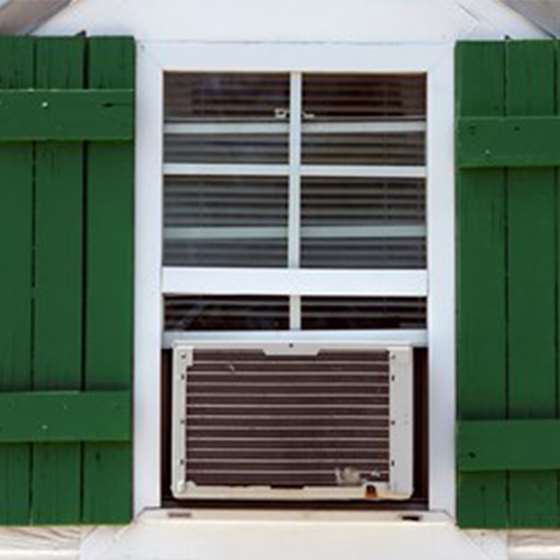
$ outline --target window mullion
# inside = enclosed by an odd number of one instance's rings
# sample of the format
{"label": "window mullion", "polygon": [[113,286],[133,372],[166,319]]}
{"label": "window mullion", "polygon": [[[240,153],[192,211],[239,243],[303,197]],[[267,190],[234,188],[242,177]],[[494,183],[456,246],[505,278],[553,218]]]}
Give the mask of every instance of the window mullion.
{"label": "window mullion", "polygon": [[289,145],[289,201],[288,224],[288,264],[289,268],[298,268],[300,264],[300,184],[301,162],[301,124],[302,84],[301,73],[292,73],[290,79],[290,122]]}
{"label": "window mullion", "polygon": [[[300,264],[301,196],[300,178],[301,170],[301,147],[302,77],[301,73],[291,73],[290,78],[290,96],[289,149],[289,180],[288,213],[288,268],[299,268]],[[290,330],[301,330],[301,297],[296,295],[290,297]]]}
{"label": "window mullion", "polygon": [[289,299],[289,314],[290,330],[301,330],[302,326],[301,317],[301,295],[292,295]]}

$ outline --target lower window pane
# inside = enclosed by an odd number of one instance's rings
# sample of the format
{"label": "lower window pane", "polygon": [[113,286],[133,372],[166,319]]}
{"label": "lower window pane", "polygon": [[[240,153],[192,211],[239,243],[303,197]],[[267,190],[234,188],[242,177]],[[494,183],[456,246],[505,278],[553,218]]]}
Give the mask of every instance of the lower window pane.
{"label": "lower window pane", "polygon": [[[200,331],[289,330],[289,298],[283,296],[186,295],[184,296],[165,296],[165,331]],[[305,297],[301,298],[302,329],[307,330],[426,329],[426,298],[390,297]]]}
{"label": "lower window pane", "polygon": [[350,297],[303,297],[302,302],[302,328],[311,330],[382,329],[426,329],[426,298]]}
{"label": "lower window pane", "polygon": [[289,328],[289,303],[288,298],[279,296],[262,297],[252,296],[166,296],[165,301],[165,331],[207,331],[260,330],[285,330]]}

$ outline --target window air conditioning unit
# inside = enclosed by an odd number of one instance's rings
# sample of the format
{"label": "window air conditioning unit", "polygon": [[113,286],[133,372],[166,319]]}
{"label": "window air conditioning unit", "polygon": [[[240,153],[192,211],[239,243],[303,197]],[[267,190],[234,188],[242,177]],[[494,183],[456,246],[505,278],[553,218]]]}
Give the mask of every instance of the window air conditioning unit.
{"label": "window air conditioning unit", "polygon": [[173,397],[172,492],[177,499],[213,499],[320,500],[383,499],[402,500],[411,497],[413,487],[413,355],[411,346],[372,347],[365,344],[355,345],[294,343],[238,344],[197,343],[191,345],[180,342],[173,345]]}

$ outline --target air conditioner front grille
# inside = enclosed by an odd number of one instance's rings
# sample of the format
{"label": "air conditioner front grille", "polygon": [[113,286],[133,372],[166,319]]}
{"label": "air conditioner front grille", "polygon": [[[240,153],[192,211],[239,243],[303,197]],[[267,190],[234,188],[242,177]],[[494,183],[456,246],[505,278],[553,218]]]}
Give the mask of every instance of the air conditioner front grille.
{"label": "air conditioner front grille", "polygon": [[247,497],[287,493],[284,497],[304,497],[315,489],[328,495],[329,489],[336,489],[332,496],[364,497],[364,487],[370,494],[391,489],[391,469],[395,470],[395,460],[391,452],[391,438],[398,415],[391,400],[394,374],[391,370],[391,351],[386,349],[345,351],[324,349],[301,353],[246,349],[187,348],[175,347],[174,413],[176,417],[174,444],[174,492],[177,497],[227,497],[232,494]]}

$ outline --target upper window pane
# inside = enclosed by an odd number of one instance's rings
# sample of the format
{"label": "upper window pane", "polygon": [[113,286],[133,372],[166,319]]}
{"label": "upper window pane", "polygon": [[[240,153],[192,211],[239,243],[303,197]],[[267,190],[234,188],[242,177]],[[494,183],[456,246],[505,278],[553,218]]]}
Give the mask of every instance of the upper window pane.
{"label": "upper window pane", "polygon": [[289,76],[284,74],[212,73],[165,73],[165,122],[172,122],[256,122],[276,122],[285,118],[289,105]]}
{"label": "upper window pane", "polygon": [[[340,133],[335,131],[343,127],[333,128],[331,133],[313,133],[306,130],[321,129],[325,130],[326,127],[314,127],[311,125],[303,127],[303,141],[302,160],[303,164],[324,165],[424,165],[424,132],[404,132],[398,133],[381,131],[377,133],[359,132]],[[367,131],[368,127],[364,125],[363,130]],[[349,130],[357,127],[348,127]]]}
{"label": "upper window pane", "polygon": [[287,180],[280,177],[211,176],[170,176],[165,178],[164,191],[164,264],[170,266],[282,267],[287,263]]}
{"label": "upper window pane", "polygon": [[303,110],[305,119],[319,121],[333,121],[396,120],[426,118],[426,88],[424,75],[343,74],[324,75],[320,74],[306,74],[303,78]]}
{"label": "upper window pane", "polygon": [[223,164],[286,164],[288,160],[288,128],[289,80],[287,75],[224,73],[167,73],[165,77],[165,128],[164,145],[166,162],[192,164],[200,163]]}

